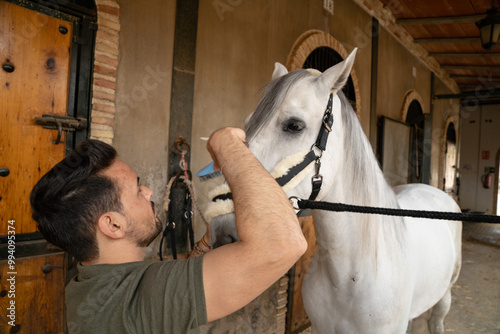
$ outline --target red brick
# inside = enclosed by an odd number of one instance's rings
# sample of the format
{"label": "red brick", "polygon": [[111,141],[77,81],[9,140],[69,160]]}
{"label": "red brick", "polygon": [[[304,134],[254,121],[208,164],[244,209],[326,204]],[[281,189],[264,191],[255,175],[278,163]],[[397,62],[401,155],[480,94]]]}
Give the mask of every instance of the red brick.
{"label": "red brick", "polygon": [[93,97],[97,99],[107,100],[108,101],[115,102],[116,98],[116,96],[117,95],[104,92],[98,90],[94,90],[93,93]]}
{"label": "red brick", "polygon": [[114,82],[109,81],[104,79],[98,78],[94,78],[94,84],[98,86],[104,87],[117,90],[116,89],[116,83]]}
{"label": "red brick", "polygon": [[92,107],[92,109],[101,111],[106,112],[114,113],[115,111],[115,107],[113,106],[106,105],[102,104],[94,103]]}
{"label": "red brick", "polygon": [[98,62],[112,66],[116,68],[118,65],[118,59],[116,59],[102,55],[96,54],[95,59],[96,62]]}
{"label": "red brick", "polygon": [[109,41],[115,44],[119,44],[119,36],[117,35],[113,35],[109,33],[102,30],[98,30],[97,32],[96,39],[101,39]]}
{"label": "red brick", "polygon": [[106,67],[97,64],[95,65],[94,66],[94,72],[97,73],[111,76],[116,77],[117,73],[116,69],[114,69]]}
{"label": "red brick", "polygon": [[101,117],[92,117],[92,122],[98,124],[113,126],[114,126],[114,119],[107,118]]}
{"label": "red brick", "polygon": [[98,11],[99,11],[117,16],[119,16],[120,9],[118,7],[114,7],[106,5],[97,5],[97,7]]}
{"label": "red brick", "polygon": [[105,44],[101,42],[101,44],[97,39],[95,49],[102,52],[108,53],[112,55],[118,56],[118,55],[119,52],[118,47],[113,47]]}

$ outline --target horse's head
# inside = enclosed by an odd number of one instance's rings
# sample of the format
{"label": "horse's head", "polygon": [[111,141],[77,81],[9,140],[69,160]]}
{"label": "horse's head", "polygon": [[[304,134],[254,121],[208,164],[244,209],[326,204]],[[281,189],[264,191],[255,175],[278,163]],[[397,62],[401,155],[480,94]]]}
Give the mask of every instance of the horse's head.
{"label": "horse's head", "polygon": [[[263,95],[253,113],[246,119],[245,126],[249,147],[252,152],[262,164],[277,180],[282,179],[281,185],[288,196],[296,196],[302,198],[308,198],[311,193],[311,178],[316,174],[315,163],[316,158],[322,155],[325,162],[333,154],[341,154],[343,131],[341,124],[341,102],[337,94],[347,81],[354,61],[355,55],[355,50],[347,59],[322,73],[316,70],[308,69],[297,70],[289,73],[283,65],[276,63],[271,82],[265,86]],[[217,246],[231,241],[238,240],[234,223],[230,222],[235,216],[225,214],[213,219],[211,223],[211,236],[212,244]],[[320,131],[324,131],[323,120],[328,101],[332,93],[332,114],[334,119],[328,141],[336,145],[327,144],[328,149],[320,149],[315,146]],[[327,177],[335,174],[335,166],[329,166],[320,170],[324,179],[323,188],[329,188],[333,182],[333,177]],[[295,175],[287,180],[291,168],[299,164],[306,165]],[[304,161],[305,157],[312,151],[314,159]]]}

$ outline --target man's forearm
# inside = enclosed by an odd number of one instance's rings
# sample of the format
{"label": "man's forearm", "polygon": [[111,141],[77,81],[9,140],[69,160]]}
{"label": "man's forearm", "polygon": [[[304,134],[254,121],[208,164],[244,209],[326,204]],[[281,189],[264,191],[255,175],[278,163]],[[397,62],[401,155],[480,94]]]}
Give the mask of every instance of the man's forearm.
{"label": "man's forearm", "polygon": [[[241,241],[259,244],[271,242],[275,243],[283,239],[293,244],[295,242],[302,243],[302,235],[297,218],[286,196],[276,182],[263,167],[246,146],[243,140],[245,136],[240,133],[232,133],[235,129],[224,129],[219,133],[215,133],[211,139],[213,153],[216,157],[218,166],[222,168],[225,177],[232,191],[238,232]],[[268,244],[263,246],[274,247]]]}
{"label": "man's forearm", "polygon": [[210,138],[207,147],[213,158],[216,168],[221,167],[226,179],[231,187],[235,209],[236,224],[240,241],[220,247],[206,254],[204,258],[203,270],[207,315],[209,321],[222,317],[237,310],[255,298],[284,274],[306,250],[307,244],[303,236],[293,209],[279,186],[248,149],[244,143],[245,137],[243,130],[227,128],[215,132]]}

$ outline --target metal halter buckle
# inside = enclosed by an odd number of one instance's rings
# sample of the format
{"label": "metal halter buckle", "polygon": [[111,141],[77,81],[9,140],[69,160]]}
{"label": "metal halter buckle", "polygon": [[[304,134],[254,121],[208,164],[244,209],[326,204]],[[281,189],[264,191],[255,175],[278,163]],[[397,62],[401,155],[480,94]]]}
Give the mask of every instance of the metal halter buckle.
{"label": "metal halter buckle", "polygon": [[326,128],[328,132],[331,132],[332,130],[328,123],[327,122],[328,118],[330,117],[330,113],[325,113],[324,117],[323,118],[323,124],[325,128]]}
{"label": "metal halter buckle", "polygon": [[300,210],[299,206],[298,208],[298,203],[300,199],[296,196],[293,196],[289,197],[289,200],[293,208],[293,209],[298,210]]}
{"label": "metal halter buckle", "polygon": [[322,176],[319,174],[321,166],[321,162],[320,157],[318,157],[315,162],[315,176],[313,176],[313,178],[315,177]]}

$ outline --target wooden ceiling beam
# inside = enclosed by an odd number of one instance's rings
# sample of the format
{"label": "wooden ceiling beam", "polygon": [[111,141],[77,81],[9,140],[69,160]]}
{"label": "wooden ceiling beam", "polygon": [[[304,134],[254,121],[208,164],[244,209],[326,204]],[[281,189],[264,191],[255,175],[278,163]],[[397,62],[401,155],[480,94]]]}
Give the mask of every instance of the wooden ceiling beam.
{"label": "wooden ceiling beam", "polygon": [[461,99],[469,97],[475,97],[480,100],[486,100],[492,97],[500,97],[500,90],[496,89],[490,89],[488,90],[478,90],[462,92],[457,94],[441,94],[432,96],[433,100],[442,99]]}
{"label": "wooden ceiling beam", "polygon": [[497,86],[484,86],[477,84],[479,85],[459,85],[460,89],[464,91],[475,89],[483,88],[487,88],[487,90],[492,91],[498,91],[500,88],[500,86],[496,85]]}
{"label": "wooden ceiling beam", "polygon": [[480,37],[458,37],[456,38],[415,38],[414,41],[415,43],[420,44],[432,43],[449,44],[447,43],[460,44],[481,43]]}
{"label": "wooden ceiling beam", "polygon": [[441,67],[446,70],[469,70],[488,71],[500,71],[500,66],[493,66],[473,65],[442,65]]}
{"label": "wooden ceiling beam", "polygon": [[482,14],[466,15],[456,16],[434,17],[410,18],[402,18],[396,19],[396,24],[405,25],[421,25],[444,24],[464,23],[471,22],[476,22],[482,19],[486,16],[486,13]]}
{"label": "wooden ceiling beam", "polygon": [[500,57],[500,53],[469,53],[449,52],[431,52],[430,51],[429,56],[436,57],[448,57],[452,58],[456,57],[463,58],[489,58]]}
{"label": "wooden ceiling beam", "polygon": [[[450,75],[450,77],[456,80],[477,80],[479,76],[475,75]],[[496,83],[494,82],[500,82],[500,77],[489,77],[487,78],[488,82]]]}

